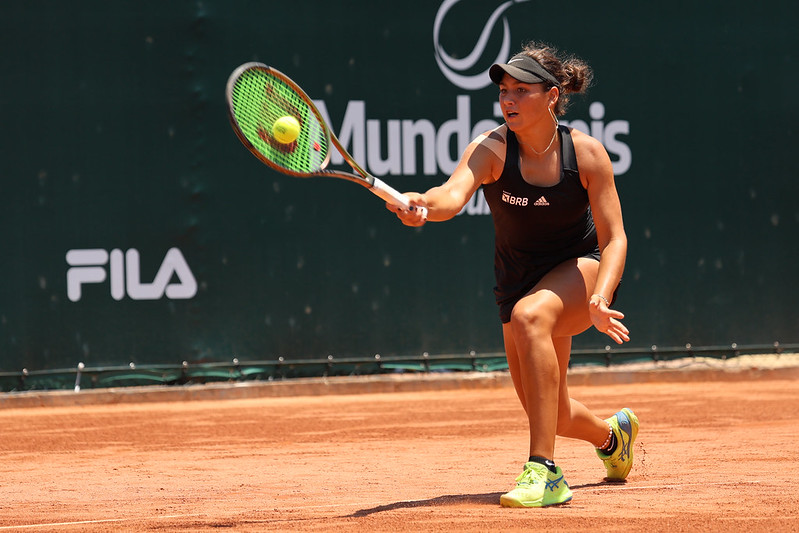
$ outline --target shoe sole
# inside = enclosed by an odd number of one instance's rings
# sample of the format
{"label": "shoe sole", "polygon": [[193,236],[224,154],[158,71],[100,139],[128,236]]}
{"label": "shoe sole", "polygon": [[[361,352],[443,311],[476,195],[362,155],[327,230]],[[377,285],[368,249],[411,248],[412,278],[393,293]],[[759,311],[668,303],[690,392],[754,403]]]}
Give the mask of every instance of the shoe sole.
{"label": "shoe sole", "polygon": [[500,498],[500,504],[502,507],[519,508],[536,508],[547,507],[557,505],[562,505],[568,503],[573,499],[571,494],[567,499],[561,502],[555,502],[544,504],[533,504],[527,505],[520,501],[502,496]]}

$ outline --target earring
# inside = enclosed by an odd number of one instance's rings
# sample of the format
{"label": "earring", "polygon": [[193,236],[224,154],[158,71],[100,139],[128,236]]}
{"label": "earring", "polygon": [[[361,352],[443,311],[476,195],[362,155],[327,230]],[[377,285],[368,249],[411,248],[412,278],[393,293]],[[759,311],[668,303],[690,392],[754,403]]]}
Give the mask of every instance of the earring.
{"label": "earring", "polygon": [[554,113],[551,106],[550,105],[549,109],[551,116],[552,117],[554,122],[557,125],[555,126],[559,125],[559,123],[558,119]]}

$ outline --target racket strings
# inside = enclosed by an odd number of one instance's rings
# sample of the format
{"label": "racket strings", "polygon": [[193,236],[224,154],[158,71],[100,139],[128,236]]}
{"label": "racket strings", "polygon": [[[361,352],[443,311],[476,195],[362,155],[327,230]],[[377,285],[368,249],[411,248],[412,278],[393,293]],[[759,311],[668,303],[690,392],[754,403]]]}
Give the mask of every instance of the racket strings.
{"label": "racket strings", "polygon": [[[284,81],[262,69],[249,69],[244,71],[234,84],[232,95],[233,116],[243,135],[256,151],[270,163],[294,173],[307,174],[317,171],[324,166],[329,148],[326,130],[303,97]],[[300,125],[298,137],[291,143],[280,143],[273,134],[273,125],[279,119],[287,116],[294,117]]]}

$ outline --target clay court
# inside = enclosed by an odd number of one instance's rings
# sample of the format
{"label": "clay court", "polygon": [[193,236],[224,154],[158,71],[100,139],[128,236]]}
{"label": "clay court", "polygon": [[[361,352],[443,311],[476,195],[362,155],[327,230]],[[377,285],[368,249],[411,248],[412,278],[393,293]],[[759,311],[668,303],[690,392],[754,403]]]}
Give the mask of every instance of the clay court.
{"label": "clay court", "polygon": [[796,443],[799,426],[799,373],[794,369],[670,370],[572,375],[572,394],[606,417],[625,405],[634,409],[642,423],[635,449],[636,466],[625,484],[603,482],[604,469],[589,444],[563,439],[558,442],[556,458],[575,494],[570,504],[542,509],[507,509],[499,506],[499,496],[511,488],[526,458],[527,432],[523,414],[506,375],[355,378],[237,386],[213,386],[36,394],[2,398],[0,413],[2,462],[0,531],[507,531],[536,530],[585,531],[799,531],[799,454]]}

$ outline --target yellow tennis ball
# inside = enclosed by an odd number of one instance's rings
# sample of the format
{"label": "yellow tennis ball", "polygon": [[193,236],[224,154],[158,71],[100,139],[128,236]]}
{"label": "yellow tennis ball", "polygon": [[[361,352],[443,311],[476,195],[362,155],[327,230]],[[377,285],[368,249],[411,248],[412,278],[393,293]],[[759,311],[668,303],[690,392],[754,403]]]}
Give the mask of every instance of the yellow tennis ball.
{"label": "yellow tennis ball", "polygon": [[290,144],[296,140],[300,131],[300,125],[296,118],[292,116],[284,116],[275,121],[272,130],[274,138],[279,142],[283,144]]}

